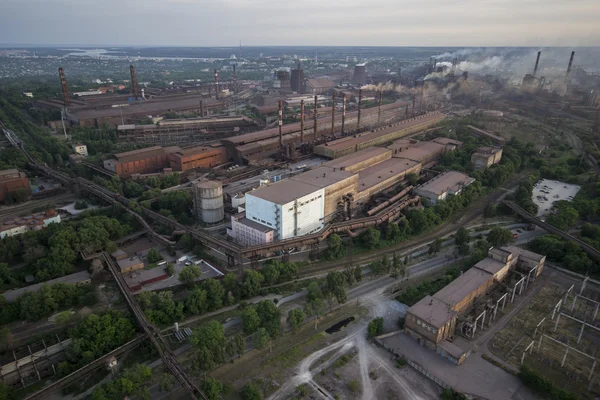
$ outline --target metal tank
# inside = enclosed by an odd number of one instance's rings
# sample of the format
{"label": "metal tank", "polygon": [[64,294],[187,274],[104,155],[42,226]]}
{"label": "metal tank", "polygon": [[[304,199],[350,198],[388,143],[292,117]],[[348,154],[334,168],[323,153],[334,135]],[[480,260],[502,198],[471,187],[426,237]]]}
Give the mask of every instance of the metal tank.
{"label": "metal tank", "polygon": [[194,202],[196,217],[202,222],[209,224],[218,223],[224,219],[224,209],[223,200],[222,183],[217,181],[202,181],[195,184],[194,189]]}

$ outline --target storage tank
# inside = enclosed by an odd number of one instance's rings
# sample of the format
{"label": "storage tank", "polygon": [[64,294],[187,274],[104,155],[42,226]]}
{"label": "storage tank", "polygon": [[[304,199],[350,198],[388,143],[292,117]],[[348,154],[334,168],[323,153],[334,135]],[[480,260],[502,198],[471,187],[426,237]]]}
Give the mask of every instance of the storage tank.
{"label": "storage tank", "polygon": [[195,212],[199,220],[202,222],[210,224],[217,223],[224,219],[224,209],[223,200],[222,183],[218,181],[202,181],[195,184],[194,191],[194,198]]}

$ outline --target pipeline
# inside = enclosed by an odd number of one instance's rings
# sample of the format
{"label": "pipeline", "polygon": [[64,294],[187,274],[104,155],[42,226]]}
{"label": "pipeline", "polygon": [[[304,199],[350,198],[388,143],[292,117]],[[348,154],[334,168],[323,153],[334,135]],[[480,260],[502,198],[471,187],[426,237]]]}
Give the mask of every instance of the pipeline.
{"label": "pipeline", "polygon": [[409,186],[403,190],[399,193],[388,200],[373,208],[365,213],[369,216],[371,216],[384,209],[391,204],[392,204],[403,197],[413,189],[413,186]]}

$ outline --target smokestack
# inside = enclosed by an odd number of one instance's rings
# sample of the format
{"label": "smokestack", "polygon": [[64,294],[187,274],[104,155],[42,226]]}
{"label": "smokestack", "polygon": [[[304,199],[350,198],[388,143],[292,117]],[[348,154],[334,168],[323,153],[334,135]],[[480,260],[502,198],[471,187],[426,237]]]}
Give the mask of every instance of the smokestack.
{"label": "smokestack", "polygon": [[357,118],[357,130],[361,129],[360,128],[361,112],[362,94],[362,89],[359,89],[358,105]]}
{"label": "smokestack", "polygon": [[236,64],[233,64],[233,75],[234,93],[238,94],[237,93],[238,91],[237,88],[237,79],[236,68]]}
{"label": "smokestack", "polygon": [[216,99],[219,99],[219,83],[218,70],[216,69],[214,70],[215,84],[215,88],[216,94],[215,92]]}
{"label": "smokestack", "polygon": [[62,67],[59,67],[58,70],[63,94],[64,102],[65,107],[70,106],[70,98],[69,96],[67,83],[65,78],[64,71]]}
{"label": "smokestack", "polygon": [[572,68],[572,64],[574,59],[575,51],[572,51],[571,54],[569,62],[568,67],[566,74],[567,78],[569,76]]}
{"label": "smokestack", "polygon": [[283,101],[279,99],[278,106],[278,112],[279,122],[278,120],[279,128],[279,147],[282,148],[283,146],[282,130],[283,116],[282,112],[283,110]]}
{"label": "smokestack", "polygon": [[533,73],[534,78],[535,77],[538,69],[540,57],[541,55],[541,51],[538,51],[535,65]]}
{"label": "smokestack", "polygon": [[409,110],[409,106],[407,102],[405,110],[405,119],[409,118],[408,117]]}
{"label": "smokestack", "polygon": [[457,60],[456,56],[452,61],[452,63],[451,72],[454,73],[456,69]]}
{"label": "smokestack", "polygon": [[331,130],[331,135],[334,135],[335,121],[335,117],[336,99],[336,95],[335,91],[333,91],[332,98],[332,111]]}
{"label": "smokestack", "polygon": [[304,143],[304,100],[301,100],[300,105],[301,111],[300,109],[300,113],[301,135],[301,143]]}
{"label": "smokestack", "polygon": [[313,142],[316,141],[317,137],[317,133],[318,129],[317,128],[317,120],[318,106],[317,99],[318,101],[318,97],[316,94],[314,97],[314,101],[313,120]]}
{"label": "smokestack", "polygon": [[203,117],[205,116],[204,104],[202,100],[201,99],[199,103],[200,105],[200,116]]}
{"label": "smokestack", "polygon": [[381,121],[381,110],[382,102],[383,88],[384,87],[380,88],[379,98],[378,113],[378,125]]}
{"label": "smokestack", "polygon": [[421,93],[419,109],[419,114],[423,113],[422,112],[422,110],[424,95],[424,84],[425,82],[424,79],[421,85]]}
{"label": "smokestack", "polygon": [[341,133],[343,137],[345,134],[345,125],[346,107],[346,94],[343,94],[342,116],[342,120]]}
{"label": "smokestack", "polygon": [[137,101],[139,97],[137,85],[137,81],[135,73],[135,69],[133,65],[130,65],[130,70],[132,86],[132,90],[133,98]]}
{"label": "smokestack", "polygon": [[300,60],[298,57],[297,66],[297,92],[299,95],[302,91],[301,90],[301,65]]}

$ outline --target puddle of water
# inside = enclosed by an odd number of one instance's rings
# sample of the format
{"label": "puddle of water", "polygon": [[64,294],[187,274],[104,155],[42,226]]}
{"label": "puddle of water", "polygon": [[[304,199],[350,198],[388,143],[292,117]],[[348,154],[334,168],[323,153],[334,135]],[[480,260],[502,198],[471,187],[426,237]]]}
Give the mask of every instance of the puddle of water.
{"label": "puddle of water", "polygon": [[333,325],[324,331],[327,332],[325,333],[331,334],[339,331],[350,323],[355,320],[355,317],[349,317]]}

